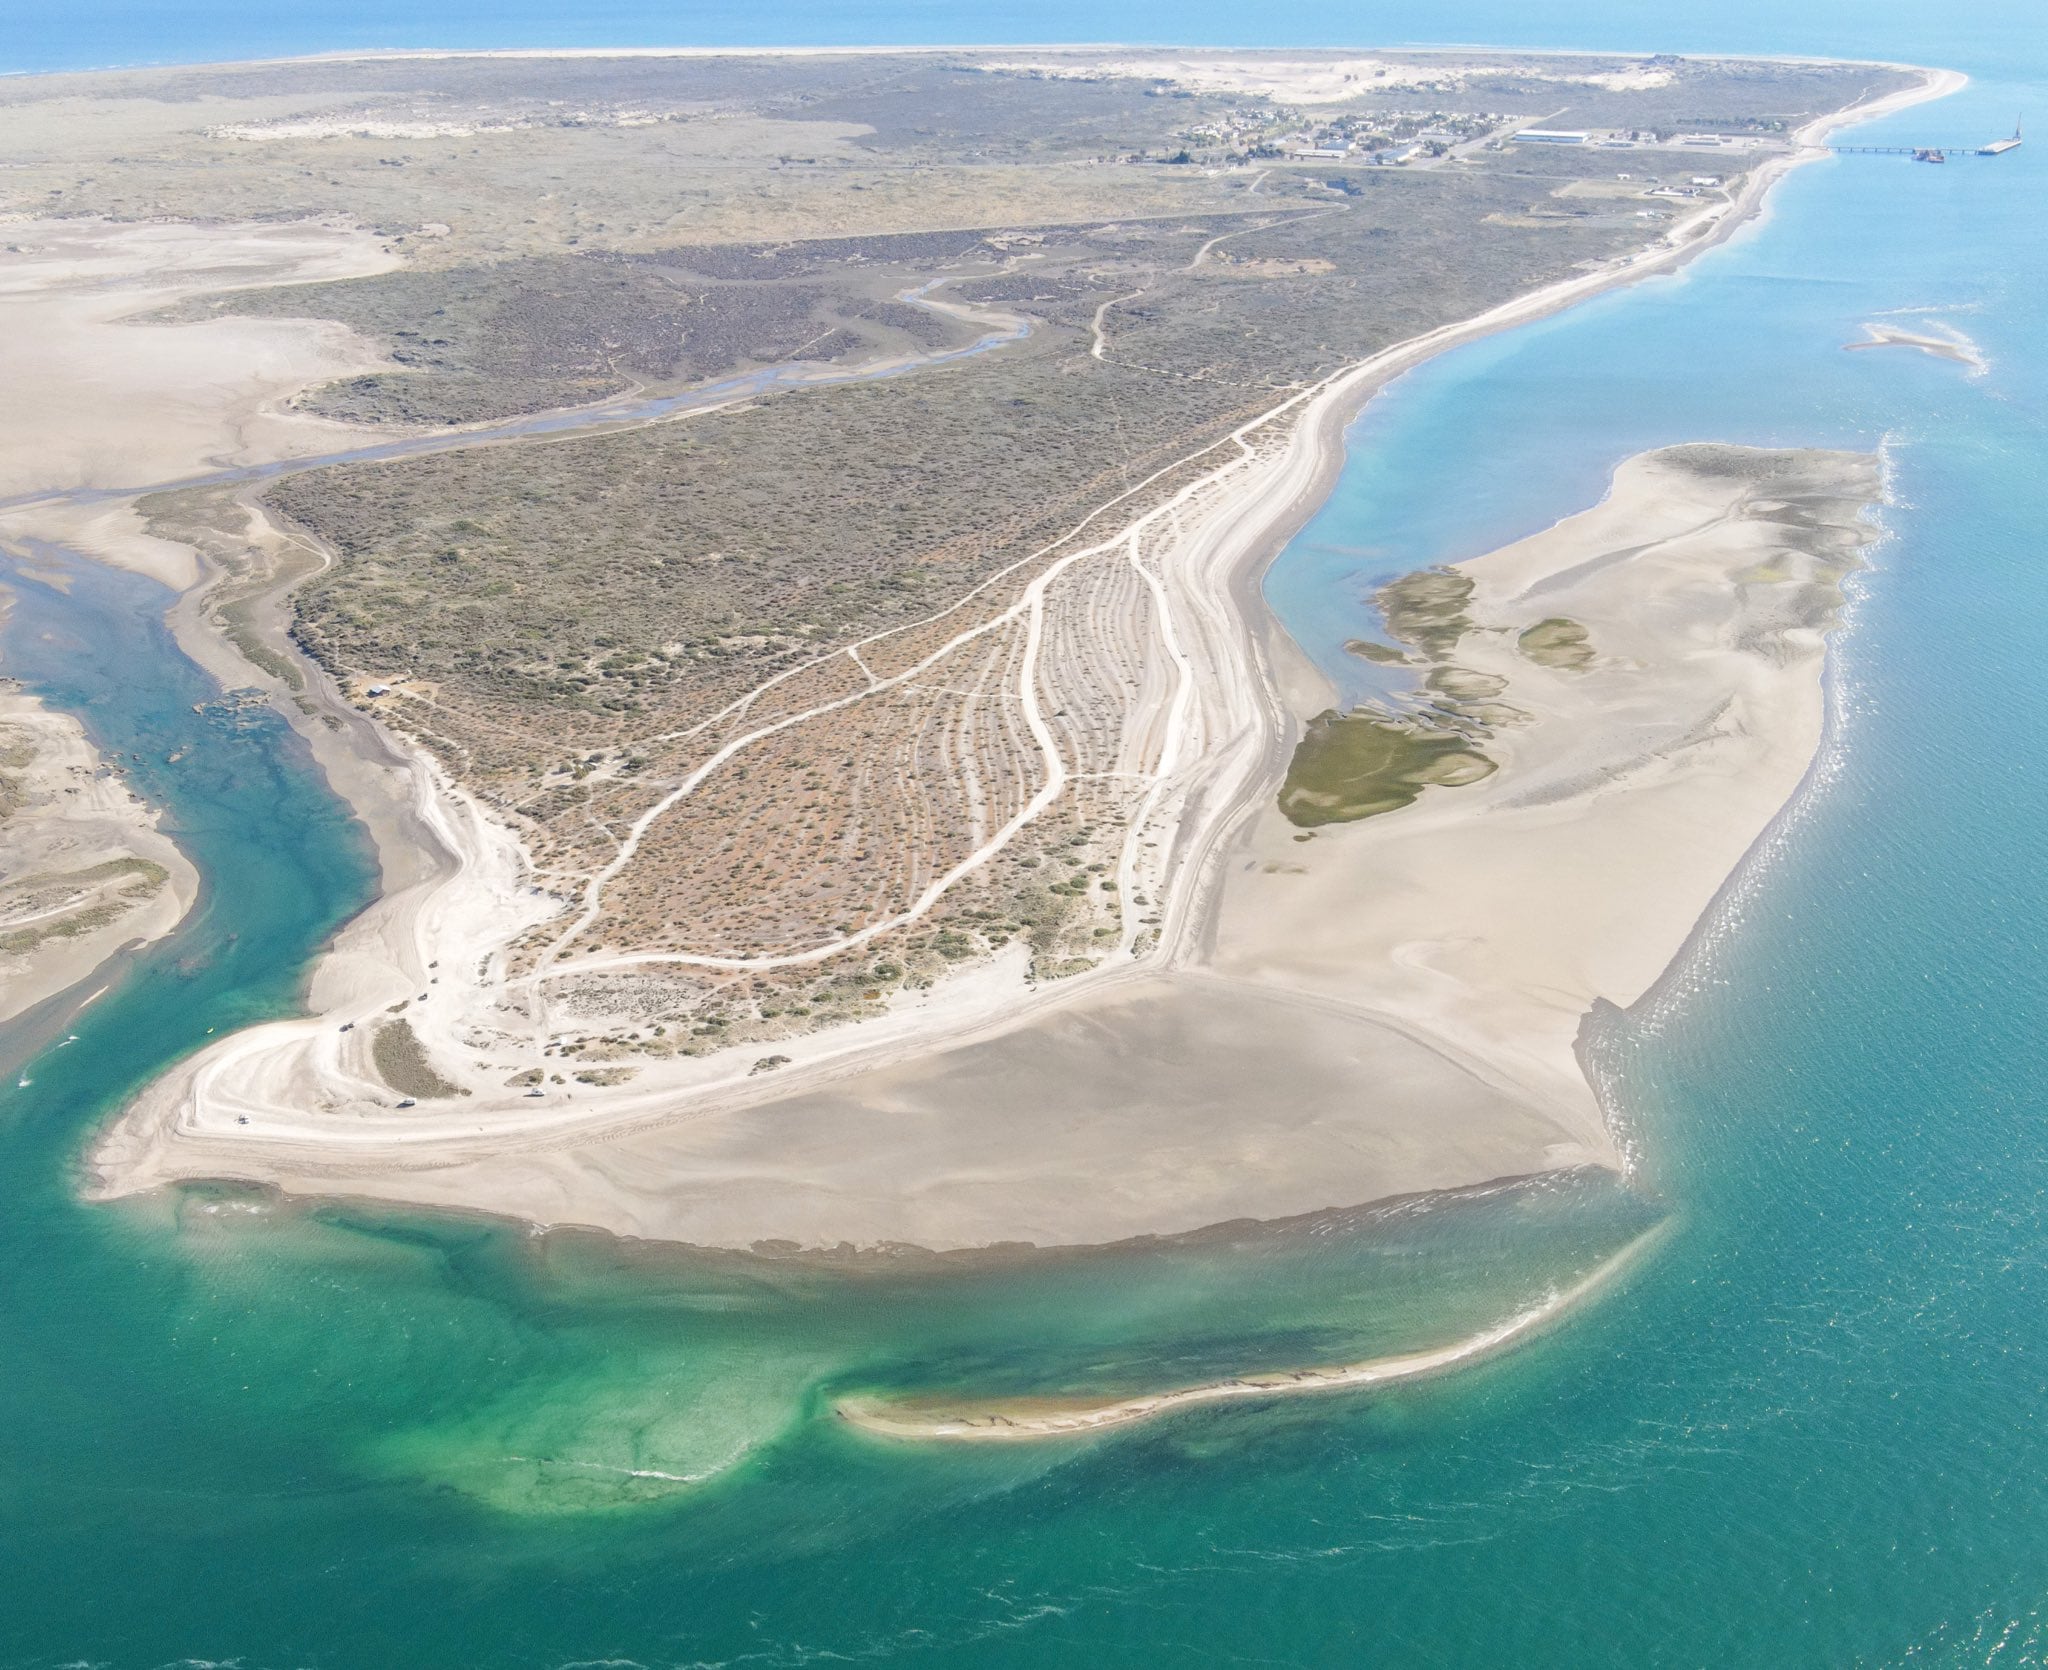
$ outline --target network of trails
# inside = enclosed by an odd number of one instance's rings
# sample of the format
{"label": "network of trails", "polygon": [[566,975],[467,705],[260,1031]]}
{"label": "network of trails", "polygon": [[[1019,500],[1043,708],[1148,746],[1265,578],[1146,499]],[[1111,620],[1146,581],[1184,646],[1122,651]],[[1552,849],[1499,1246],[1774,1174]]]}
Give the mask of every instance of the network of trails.
{"label": "network of trails", "polygon": [[[1051,1011],[1053,1027],[1102,1028],[1075,996],[1099,989],[1132,1059],[1173,1060],[1190,1021],[1145,1027],[1161,979],[1202,962],[1225,851],[1278,779],[1315,681],[1263,633],[1246,582],[1328,479],[1334,422],[1373,386],[1374,357],[1496,311],[1669,262],[1731,223],[1815,120],[1919,85],[1888,67],[1573,58],[923,53],[760,58],[397,58],[46,80],[0,91],[12,208],[123,218],[346,217],[377,232],[397,264],[381,274],[272,288],[197,286],[154,324],[242,317],[346,327],[383,365],[303,390],[296,411],[351,426],[392,454],[250,481],[159,482],[132,505],[148,532],[203,555],[208,617],[313,729],[355,736],[365,713],[412,754],[419,802],[380,834],[445,852],[441,874],[385,898],[314,985],[317,1019],[232,1039],[165,1082],[101,1155],[110,1184],[221,1173],[445,1199],[471,1139],[553,1152],[584,1137],[774,1116],[775,1100]],[[1367,1054],[1405,1051],[1419,1101],[1513,1107],[1514,1144],[1440,1143],[1429,1185],[1606,1156],[1582,1105],[1544,1111],[1401,1037],[1334,1043],[1299,1010],[1208,991],[1208,1038],[1245,1026],[1278,1075],[1341,1080]],[[1118,1209],[1025,1225],[940,1212],[917,1234],[1079,1240],[1205,1221],[1164,1182]],[[508,1209],[742,1245],[774,1230],[674,1211],[607,1210],[552,1187]],[[1062,1054],[1043,1038],[996,1078],[1019,1095]],[[851,1212],[854,1239],[913,1239],[905,1215]],[[1608,136],[1573,146],[1515,142],[1530,122]],[[1365,1162],[1337,1194],[1367,1199],[1392,1173]]]}

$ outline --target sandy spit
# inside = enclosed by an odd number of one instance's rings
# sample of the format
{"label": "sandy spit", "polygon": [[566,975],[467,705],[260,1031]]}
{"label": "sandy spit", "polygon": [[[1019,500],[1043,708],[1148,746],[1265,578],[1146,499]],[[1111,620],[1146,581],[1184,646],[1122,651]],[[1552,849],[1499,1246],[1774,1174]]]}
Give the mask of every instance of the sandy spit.
{"label": "sandy spit", "polygon": [[[1695,849],[1671,910],[1608,921],[1618,977],[1597,957],[1558,982],[1517,954],[1465,975],[1464,1012],[1428,997],[1443,985],[1386,920],[1362,928],[1388,841],[1404,830],[1500,827],[1486,799],[1451,795],[1301,848],[1272,816],[1269,792],[1321,690],[1253,597],[1259,570],[1319,504],[1342,461],[1342,424],[1386,381],[1439,351],[1681,263],[1754,217],[1771,185],[1835,126],[1953,91],[1963,78],[1930,70],[1919,87],[1813,124],[1799,136],[1806,149],[1765,166],[1733,202],[1709,205],[1643,253],[1378,354],[1270,413],[1269,446],[1194,515],[1173,567],[1179,606],[1205,621],[1207,719],[1219,740],[1214,778],[1187,801],[1174,837],[1177,875],[1158,949],[1141,960],[1017,999],[1013,970],[948,982],[924,1006],[787,1047],[796,1060],[766,1084],[713,1057],[569,1102],[476,1096],[397,1117],[336,1025],[417,988],[423,966],[482,967],[533,908],[510,840],[415,760],[406,820],[445,856],[382,901],[319,968],[315,1018],[255,1029],[219,1043],[165,1076],[105,1134],[93,1157],[95,1194],[124,1195],[188,1177],[238,1177],[304,1193],[372,1196],[706,1245],[1095,1244],[1247,1216],[1268,1217],[1620,1157],[1571,1049],[1584,1002],[1630,1000],[1656,977],[1759,831],[1796,788],[1817,739],[1822,665],[1815,631],[1778,688],[1754,698],[1767,763]],[[1682,471],[1650,462],[1583,526],[1540,535],[1562,573],[1634,514],[1686,535],[1703,490]],[[1509,895],[1543,888],[1542,873],[1479,838],[1464,866],[1417,864],[1416,886],[1461,895],[1479,872]],[[1581,693],[1563,685],[1518,742],[1526,760],[1562,754],[1591,731]],[[1264,1003],[1281,1055],[1206,1056],[1192,1047]],[[1196,1076],[1171,1097],[1102,1097],[1120,1066],[1173,1060]],[[1669,572],[1577,597],[1591,624],[1623,620]],[[1032,1076],[1063,1060],[1074,1083],[1053,1117]],[[1625,864],[1642,857],[1624,822],[1612,825],[1611,858]],[[1531,560],[1519,547],[1473,567],[1487,579]],[[1558,813],[1609,828],[1590,792]],[[1359,1108],[1358,1084],[1384,1078],[1402,1091]],[[1708,542],[1691,557],[1708,568],[1746,554]],[[1731,651],[1718,676],[1745,681],[1751,668]],[[464,993],[443,989],[436,1009],[458,1015]],[[1340,935],[1308,931],[1317,908]]]}

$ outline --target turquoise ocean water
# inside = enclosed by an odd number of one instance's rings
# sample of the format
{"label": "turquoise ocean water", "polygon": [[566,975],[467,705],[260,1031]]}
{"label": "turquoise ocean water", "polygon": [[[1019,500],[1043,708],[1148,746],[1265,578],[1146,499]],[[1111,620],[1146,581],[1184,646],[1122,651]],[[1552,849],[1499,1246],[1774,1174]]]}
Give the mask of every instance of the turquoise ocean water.
{"label": "turquoise ocean water", "polygon": [[[224,714],[161,629],[162,593],[46,552],[15,563],[0,665],[75,712],[160,804],[210,884],[200,913],[87,1008],[62,1003],[0,1042],[0,1666],[503,1667],[590,1665],[2017,1665],[2048,1660],[2048,1037],[2048,741],[2037,718],[2048,673],[2048,298],[2041,150],[1938,168],[1848,158],[1797,173],[1768,221],[1688,270],[1439,359],[1366,410],[1337,496],[1273,570],[1268,595],[1312,651],[1355,633],[1374,577],[1481,550],[1592,501],[1620,456],[1685,438],[1887,447],[1897,496],[1836,657],[1836,724],[1823,769],[1661,997],[1610,1031],[1601,1052],[1648,1159],[1640,1191],[1571,1180],[1230,1241],[995,1271],[852,1277],[683,1258],[475,1222],[273,1204],[229,1189],[107,1208],[75,1203],[70,1170],[94,1123],[152,1071],[221,1029],[291,1008],[307,957],[373,886],[370,857],[284,727]],[[1419,1344],[1483,1324],[1656,1223],[1671,1227],[1625,1283],[1531,1346],[1455,1377],[1394,1392],[1196,1413],[1092,1444],[961,1456],[861,1443],[828,1418],[831,1396],[850,1387],[1118,1388]],[[1672,19],[1606,4],[1348,16],[1330,40],[1402,35],[1901,55],[1971,70],[1967,93],[1887,124],[1897,135],[1990,136],[2048,101],[2048,33],[2027,10],[1732,6]],[[516,44],[568,37],[536,8],[467,13],[81,9],[65,20],[0,19],[0,62],[26,67],[211,56],[386,41]],[[1242,14],[1003,15],[907,6],[821,13],[587,12],[578,39],[1256,38]],[[1877,317],[1964,331],[1989,361],[1985,375],[1904,351],[1842,352]]]}

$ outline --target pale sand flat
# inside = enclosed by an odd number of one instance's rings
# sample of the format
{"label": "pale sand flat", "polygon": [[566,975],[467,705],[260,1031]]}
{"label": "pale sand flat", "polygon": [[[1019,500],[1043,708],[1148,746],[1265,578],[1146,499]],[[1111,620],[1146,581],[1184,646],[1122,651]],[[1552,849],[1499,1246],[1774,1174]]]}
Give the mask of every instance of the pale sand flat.
{"label": "pale sand flat", "polygon": [[358,227],[316,222],[212,227],[79,221],[12,222],[0,263],[0,380],[13,397],[0,405],[0,539],[45,538],[184,588],[199,578],[195,556],[186,548],[143,534],[141,521],[126,504],[4,506],[4,500],[82,488],[141,487],[235,465],[328,451],[359,443],[360,432],[284,409],[285,399],[310,385],[382,368],[382,351],[335,323],[231,318],[172,324],[137,318],[200,292],[366,275],[398,265],[374,235]]}
{"label": "pale sand flat", "polygon": [[[0,1023],[10,1020],[40,1001],[79,983],[122,947],[151,942],[170,932],[189,910],[198,892],[198,872],[158,828],[158,813],[134,796],[121,778],[109,772],[76,719],[52,711],[18,688],[0,689],[0,740],[29,752],[32,757],[8,773],[11,808],[4,822],[5,852],[0,881],[17,884],[30,877],[72,875],[115,860],[138,859],[160,866],[168,878],[151,894],[100,927],[46,939],[19,953],[0,952]],[[121,903],[117,889],[105,888],[86,896],[86,904]],[[0,930],[34,926],[15,913],[0,919]]]}
{"label": "pale sand flat", "polygon": [[1172,976],[1128,987],[997,1038],[873,1072],[833,1089],[651,1128],[614,1141],[472,1156],[432,1169],[403,1169],[312,1147],[278,1150],[273,1180],[298,1191],[351,1193],[359,1178],[377,1196],[458,1207],[480,1202],[541,1224],[590,1223],[630,1235],[716,1246],[908,1243],[941,1249],[1023,1241],[1043,1245],[1092,1244],[1330,1206],[1599,1161],[1605,1155],[1517,1097],[1387,1026],[1344,1009]]}
{"label": "pale sand flat", "polygon": [[[1603,1118],[1575,1048],[1584,1019],[1597,1001],[1629,1007],[1663,974],[1719,891],[1806,776],[1822,737],[1825,713],[1821,619],[1801,577],[1814,544],[1839,565],[1876,531],[1860,515],[1882,490],[1877,460],[1856,454],[1742,454],[1775,462],[1782,478],[1766,487],[1687,468],[1668,453],[1629,461],[1603,505],[1462,567],[1478,583],[1470,610],[1482,629],[1459,644],[1454,664],[1506,681],[1499,700],[1531,716],[1486,743],[1501,769],[1475,787],[1430,793],[1403,812],[1322,830],[1307,844],[1275,810],[1262,815],[1221,907],[1216,968],[1270,986],[1340,998],[1392,1019],[1513,1084],[1591,1142]],[[1583,671],[1538,667],[1515,647],[1518,630],[1552,616],[1585,625],[1600,659]],[[1762,508],[1797,496],[1818,530],[1773,520]],[[1739,583],[1774,557],[1792,566],[1783,580]]]}

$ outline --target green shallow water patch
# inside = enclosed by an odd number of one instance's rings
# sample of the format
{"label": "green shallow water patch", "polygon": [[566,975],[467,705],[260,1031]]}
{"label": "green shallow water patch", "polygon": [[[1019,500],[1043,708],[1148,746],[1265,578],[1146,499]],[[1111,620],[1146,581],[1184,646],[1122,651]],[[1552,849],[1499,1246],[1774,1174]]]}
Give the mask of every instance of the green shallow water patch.
{"label": "green shallow water patch", "polygon": [[1549,617],[1525,629],[1518,635],[1517,645],[1523,655],[1537,664],[1557,669],[1576,670],[1589,665],[1596,657],[1587,629],[1579,623],[1560,617]]}
{"label": "green shallow water patch", "polygon": [[[1493,1189],[1093,1251],[992,1259],[915,1256],[853,1266],[684,1251],[578,1233],[537,1236],[510,1224],[295,1203],[245,1188],[200,1187],[93,1213],[87,1222],[156,1326],[137,1333],[136,1399],[165,1402],[176,1425],[209,1435],[180,1461],[185,1488],[215,1491],[230,1477],[290,1477],[513,1523],[665,1511],[714,1516],[739,1536],[773,1539],[804,1510],[786,1482],[874,1447],[841,1427],[834,1408],[842,1396],[1105,1396],[1166,1389],[1239,1374],[1350,1361],[1444,1343],[1493,1324],[1575,1281],[1659,1219],[1660,1209],[1604,1174],[1584,1172]],[[980,1496],[1054,1462],[958,1457],[948,1450],[885,1490]]]}
{"label": "green shallow water patch", "polygon": [[1362,819],[1411,805],[1428,786],[1461,787],[1492,774],[1495,763],[1469,746],[1464,735],[1411,722],[1387,720],[1364,714],[1325,713],[1312,721],[1294,753],[1279,798],[1280,809],[1289,820],[1303,829]]}
{"label": "green shallow water patch", "polygon": [[799,1337],[769,1338],[748,1349],[731,1342],[652,1337],[591,1350],[569,1373],[528,1376],[437,1424],[412,1428],[370,1447],[368,1465],[389,1478],[446,1487],[487,1508],[509,1514],[546,1516],[632,1510],[686,1496],[730,1474],[787,1433],[804,1411],[806,1389],[831,1363]]}
{"label": "green shallow water patch", "polygon": [[1473,625],[1466,611],[1475,586],[1468,577],[1448,567],[1434,567],[1407,574],[1385,585],[1374,596],[1389,635],[1433,660],[1442,660]]}
{"label": "green shallow water patch", "polygon": [[420,1301],[435,1317],[439,1366],[413,1365],[435,1394],[359,1450],[367,1474],[453,1493],[492,1512],[526,1516],[601,1513],[747,1494],[797,1452],[834,1439],[836,1401],[845,1394],[1093,1397],[1162,1390],[1245,1373],[1346,1362],[1440,1344],[1491,1326],[1575,1282],[1658,1220],[1659,1209],[1603,1173],[1566,1174],[1486,1191],[1083,1252],[964,1259],[924,1255],[853,1265],[689,1252],[578,1234],[539,1237],[450,1223],[444,1246],[432,1221],[316,1218],[302,1224],[301,1260],[394,1234],[416,1262]]}

